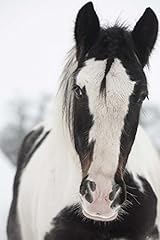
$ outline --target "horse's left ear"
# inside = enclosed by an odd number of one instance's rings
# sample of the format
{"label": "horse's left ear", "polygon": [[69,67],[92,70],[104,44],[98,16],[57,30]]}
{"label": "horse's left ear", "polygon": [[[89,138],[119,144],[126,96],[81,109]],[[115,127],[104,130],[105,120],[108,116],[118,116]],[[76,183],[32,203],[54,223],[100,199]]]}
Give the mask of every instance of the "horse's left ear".
{"label": "horse's left ear", "polygon": [[143,67],[147,64],[149,56],[154,46],[155,42],[157,38],[158,30],[158,20],[155,14],[151,8],[147,8],[142,16],[136,24],[132,32],[132,35],[134,42],[137,55]]}
{"label": "horse's left ear", "polygon": [[76,19],[75,28],[75,32],[74,30],[76,44],[77,50],[77,57],[79,58],[83,55],[85,55],[95,42],[99,34],[100,28],[99,20],[97,15],[94,9],[92,2],[89,2],[83,6],[79,11]]}

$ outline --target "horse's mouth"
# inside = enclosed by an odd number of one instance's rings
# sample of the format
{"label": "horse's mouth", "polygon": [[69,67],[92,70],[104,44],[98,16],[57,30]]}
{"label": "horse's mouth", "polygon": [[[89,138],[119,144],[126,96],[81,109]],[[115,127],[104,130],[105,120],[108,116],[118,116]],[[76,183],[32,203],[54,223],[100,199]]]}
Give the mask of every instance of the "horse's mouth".
{"label": "horse's mouth", "polygon": [[87,212],[87,211],[83,209],[82,211],[84,216],[88,218],[93,220],[107,222],[115,220],[118,216],[118,212],[116,212],[112,215],[108,216],[104,216],[99,214],[91,214]]}

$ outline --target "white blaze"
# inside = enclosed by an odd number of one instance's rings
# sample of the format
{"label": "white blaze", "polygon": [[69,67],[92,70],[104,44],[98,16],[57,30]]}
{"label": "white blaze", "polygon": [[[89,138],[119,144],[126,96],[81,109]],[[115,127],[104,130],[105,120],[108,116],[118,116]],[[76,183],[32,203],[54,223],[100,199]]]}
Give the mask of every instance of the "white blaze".
{"label": "white blaze", "polygon": [[120,142],[121,132],[124,126],[124,120],[126,115],[128,111],[129,99],[134,90],[135,82],[131,81],[131,80],[125,69],[119,59],[115,59],[109,71],[106,76],[106,98],[100,95],[100,89],[101,83],[104,77],[106,68],[107,60],[99,60],[91,59],[86,62],[86,64],[79,73],[77,77],[77,84],[81,87],[85,86],[87,93],[89,101],[89,108],[91,113],[94,117],[94,123],[92,129],[91,127],[89,138],[91,142],[92,139],[96,140],[94,149],[93,160],[89,170],[89,175],[92,176],[99,174],[103,174],[107,178],[111,179],[114,175],[117,169],[120,150]]}

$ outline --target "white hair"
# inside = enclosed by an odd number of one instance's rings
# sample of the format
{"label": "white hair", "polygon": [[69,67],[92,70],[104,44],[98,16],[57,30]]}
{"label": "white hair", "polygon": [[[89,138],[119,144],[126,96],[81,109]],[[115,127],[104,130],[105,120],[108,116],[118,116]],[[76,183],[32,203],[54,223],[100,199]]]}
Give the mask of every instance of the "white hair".
{"label": "white hair", "polygon": [[66,62],[65,66],[60,78],[60,84],[59,89],[57,95],[58,99],[60,96],[61,101],[62,117],[65,122],[68,125],[71,135],[73,134],[73,128],[72,130],[73,122],[73,116],[72,118],[73,110],[73,96],[72,91],[74,83],[74,79],[73,75],[78,66],[78,62],[76,58],[76,47],[73,47],[68,53],[67,55]]}

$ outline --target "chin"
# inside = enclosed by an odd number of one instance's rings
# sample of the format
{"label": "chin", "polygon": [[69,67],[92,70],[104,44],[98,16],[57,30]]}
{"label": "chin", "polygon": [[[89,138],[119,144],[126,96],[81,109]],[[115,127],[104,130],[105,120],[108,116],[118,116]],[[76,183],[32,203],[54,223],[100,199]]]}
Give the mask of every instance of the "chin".
{"label": "chin", "polygon": [[82,212],[85,217],[92,220],[104,222],[108,222],[116,220],[118,216],[118,211],[115,212],[109,215],[105,216],[106,215],[97,214],[93,214],[88,212],[87,210],[83,209],[82,208]]}

